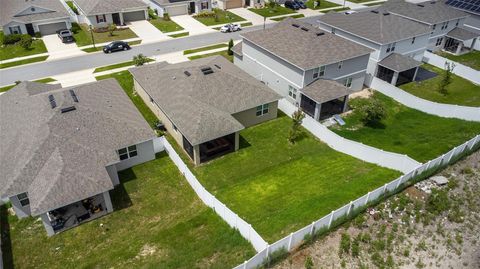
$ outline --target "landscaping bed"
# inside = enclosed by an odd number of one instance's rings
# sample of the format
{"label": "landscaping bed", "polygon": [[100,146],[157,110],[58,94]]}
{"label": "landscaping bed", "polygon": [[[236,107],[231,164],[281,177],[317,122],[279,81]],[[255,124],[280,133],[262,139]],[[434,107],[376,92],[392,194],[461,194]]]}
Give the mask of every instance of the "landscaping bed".
{"label": "landscaping bed", "polygon": [[436,77],[419,82],[412,82],[400,86],[400,88],[418,97],[435,102],[467,106],[480,107],[480,85],[474,84],[468,80],[453,74],[452,77],[451,83],[446,87],[448,94],[445,95],[439,92],[438,88],[443,76],[446,71],[428,64],[425,64],[421,67],[438,74]]}
{"label": "landscaping bed", "polygon": [[4,36],[3,32],[0,31],[0,60],[4,60],[11,59],[19,57],[23,57],[48,52],[42,39],[34,39],[30,48],[25,50],[18,42],[16,44],[6,45],[3,44]]}
{"label": "landscaping bed", "polygon": [[[93,32],[94,39],[96,44],[104,43],[119,40],[124,40],[138,37],[133,31],[128,28],[122,28],[114,31],[111,37],[109,32]],[[78,47],[84,46],[93,44],[91,36],[91,32],[86,24],[80,24],[72,23],[72,31],[74,34],[75,41]]]}
{"label": "landscaping bed", "polygon": [[240,147],[238,151],[195,167],[175,142],[171,143],[190,167],[203,186],[253,227],[267,242],[272,243],[294,231],[307,225],[329,213],[333,210],[400,176],[399,172],[380,167],[337,152],[315,138],[307,131],[302,128],[302,135],[295,144],[291,144],[286,140],[292,120],[281,112],[278,118],[244,130],[240,134]]}
{"label": "landscaping bed", "polygon": [[470,67],[476,70],[480,70],[480,51],[474,50],[472,51],[462,55],[457,56],[450,53],[442,52],[438,54],[443,57],[462,64]]}
{"label": "landscaping bed", "polygon": [[297,12],[291,9],[281,6],[271,7],[266,6],[268,7],[260,8],[251,8],[247,9],[263,17],[269,17],[283,15],[292,14]]}
{"label": "landscaping bed", "polygon": [[198,14],[193,16],[195,19],[207,26],[209,26],[221,24],[225,24],[234,22],[245,21],[245,19],[229,11],[227,11],[219,9],[213,9],[213,11],[209,12],[202,12]]}
{"label": "landscaping bed", "polygon": [[318,5],[314,8],[314,0],[308,0],[305,4],[307,7],[308,8],[316,10],[321,9],[323,9],[335,7],[339,7],[341,5],[338,5],[338,4],[323,0],[320,0],[320,5]]}
{"label": "landscaping bed", "polygon": [[[374,125],[369,125],[362,122],[360,113],[355,109],[344,118],[346,125],[342,126],[332,126],[331,130],[348,139],[357,141],[384,150],[398,153],[405,154],[420,162],[425,162],[435,158],[445,153],[475,136],[480,133],[480,123],[450,118],[444,118],[428,114],[405,106],[378,92],[374,92],[373,96],[386,108],[386,118],[379,123]],[[366,98],[355,98],[350,101],[350,106],[354,108],[360,106],[362,102],[366,102]]]}
{"label": "landscaping bed", "polygon": [[2,231],[2,249],[5,268],[162,268],[231,268],[252,256],[255,252],[251,245],[238,232],[230,227],[198,198],[178,169],[164,152],[154,160],[123,171],[119,173],[121,184],[110,193],[115,211],[110,214],[49,238],[47,236],[41,221],[31,218],[19,220],[13,216],[6,217],[7,211],[4,206],[1,211]]}

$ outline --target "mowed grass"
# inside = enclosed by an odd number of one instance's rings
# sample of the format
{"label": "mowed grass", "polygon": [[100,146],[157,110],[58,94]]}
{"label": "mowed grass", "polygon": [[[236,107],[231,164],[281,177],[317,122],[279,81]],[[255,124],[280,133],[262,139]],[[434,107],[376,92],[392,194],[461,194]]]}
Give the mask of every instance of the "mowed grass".
{"label": "mowed grass", "polygon": [[4,36],[4,32],[0,31],[0,60],[4,60],[11,59],[19,57],[23,57],[47,52],[47,50],[43,41],[44,40],[38,39],[34,40],[30,48],[26,50],[21,46],[19,44],[9,45],[2,45]]}
{"label": "mowed grass", "polygon": [[[368,145],[384,150],[408,155],[418,161],[423,162],[433,159],[447,152],[456,146],[460,145],[469,139],[480,133],[480,123],[466,121],[450,118],[443,118],[421,112],[407,107],[376,91],[374,95],[383,103],[387,110],[387,116],[378,126],[367,126],[362,123],[359,115],[355,110],[350,114],[344,118],[346,125],[332,127],[332,130],[345,138],[361,142]],[[350,105],[354,107],[366,99],[357,98],[350,101]]]}
{"label": "mowed grass", "polygon": [[216,20],[214,16],[204,17],[203,18],[201,14],[197,15],[194,15],[194,18],[205,25],[208,26],[216,25],[221,24],[225,24],[234,22],[245,21],[245,19],[229,11],[227,11],[219,9],[215,9],[215,12],[217,16]]}
{"label": "mowed grass", "polygon": [[[154,160],[134,167],[119,173],[121,184],[110,193],[115,211],[108,215],[52,237],[48,238],[41,222],[31,218],[20,220],[12,216],[8,216],[9,232],[3,224],[2,235],[7,235],[11,241],[11,248],[4,251],[3,256],[7,268],[12,265],[16,268],[232,268],[252,256],[255,252],[251,245],[235,230],[231,228],[209,208],[202,203],[167,155],[163,153]],[[2,220],[4,223],[5,210],[3,210]]]}
{"label": "mowed grass", "polygon": [[229,55],[227,50],[223,50],[225,51],[220,51],[206,54],[196,55],[188,57],[189,60],[194,60],[209,57],[213,56],[220,55],[224,57],[229,60],[229,61],[233,63],[233,55]]}
{"label": "mowed grass", "polygon": [[175,142],[172,143],[191,167],[193,172],[204,186],[221,201],[250,224],[267,241],[271,243],[305,226],[354,199],[398,177],[401,173],[364,162],[347,155],[337,152],[315,138],[304,129],[302,138],[293,146],[286,140],[292,119],[281,113],[278,118],[244,130],[240,134],[240,150],[196,167],[193,166]]}
{"label": "mowed grass", "polygon": [[[35,82],[42,83],[46,83],[55,82],[56,80],[52,78],[48,77],[46,78],[36,80],[32,80]],[[0,88],[0,93],[3,92],[7,91],[11,89],[17,85],[15,84],[11,84],[13,85],[9,85],[1,87]]]}
{"label": "mowed grass", "polygon": [[[133,66],[134,66],[134,62],[133,60],[131,61],[123,62],[106,66],[96,68],[93,72],[93,73],[97,73],[101,72],[115,69],[124,67]],[[147,62],[151,62],[155,60],[147,57]]]}
{"label": "mowed grass", "polygon": [[336,7],[341,5],[338,5],[338,4],[323,0],[320,1],[320,5],[317,5],[315,8],[314,5],[315,0],[308,0],[305,4],[307,7],[308,8],[316,10],[318,9],[322,9]]}
{"label": "mowed grass", "polygon": [[169,37],[176,38],[184,37],[189,36],[189,32],[183,32],[181,33],[168,35]]}
{"label": "mowed grass", "polygon": [[40,56],[38,57],[30,58],[22,60],[5,63],[0,64],[0,69],[8,68],[17,66],[22,65],[28,64],[45,61],[49,56]]}
{"label": "mowed grass", "polygon": [[[119,40],[124,40],[138,37],[133,31],[128,28],[123,29],[118,29],[114,31],[113,36],[110,36],[110,33],[108,32],[99,33],[93,32],[93,36],[96,44],[104,43]],[[75,22],[71,24],[79,31],[74,31],[74,36],[77,46],[84,46],[93,44],[91,33],[87,25],[85,24],[76,25]]]}
{"label": "mowed grass", "polygon": [[224,43],[218,43],[220,44],[211,45],[209,46],[192,49],[186,50],[183,53],[183,55],[193,54],[194,53],[216,49],[228,47],[228,44]]}
{"label": "mowed grass", "polygon": [[470,52],[462,55],[457,56],[449,53],[443,52],[439,52],[440,56],[447,58],[451,60],[462,64],[470,67],[476,70],[480,70],[480,51],[474,50]]}
{"label": "mowed grass", "polygon": [[304,16],[304,14],[294,14],[296,15],[286,16],[277,18],[273,18],[270,20],[277,21],[281,21],[288,18],[295,18],[293,19],[299,18],[303,18]]}
{"label": "mowed grass", "polygon": [[155,18],[148,21],[153,25],[159,30],[164,33],[179,31],[184,29],[184,28],[178,25],[178,24],[171,20],[164,20],[163,18],[159,17]]}
{"label": "mowed grass", "polygon": [[283,7],[278,5],[279,6],[277,6],[273,8],[267,7],[269,6],[262,8],[249,8],[248,10],[257,14],[263,17],[269,17],[297,13],[297,12],[291,9]]}
{"label": "mowed grass", "polygon": [[474,84],[468,80],[453,74],[451,83],[447,87],[448,95],[441,94],[438,89],[444,73],[446,72],[439,68],[426,64],[421,67],[439,74],[436,77],[419,82],[411,82],[400,86],[400,88],[420,98],[440,103],[453,104],[465,106],[472,106],[476,107],[480,106],[480,85]]}

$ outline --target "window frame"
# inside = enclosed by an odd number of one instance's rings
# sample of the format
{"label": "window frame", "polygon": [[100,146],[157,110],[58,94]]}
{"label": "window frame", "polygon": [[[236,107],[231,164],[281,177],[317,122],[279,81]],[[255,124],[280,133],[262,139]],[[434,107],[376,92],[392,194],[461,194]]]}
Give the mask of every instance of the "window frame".
{"label": "window frame", "polygon": [[289,91],[288,93],[289,97],[295,100],[296,100],[297,96],[297,94],[298,90],[294,87],[290,85],[289,86]]}
{"label": "window frame", "polygon": [[265,115],[269,113],[269,104],[267,103],[256,107],[256,116],[259,117]]}
{"label": "window frame", "polygon": [[[24,207],[30,204],[28,196],[28,193],[26,192],[22,192],[24,193],[21,193],[17,195],[16,196],[20,203],[22,207]],[[20,196],[25,196],[21,198]]]}
{"label": "window frame", "polygon": [[[18,25],[14,25],[16,26],[9,26],[10,35],[11,34],[22,34],[21,27]],[[15,33],[16,32],[18,33]]]}
{"label": "window frame", "polygon": [[126,147],[118,149],[117,151],[120,161],[122,161],[138,156],[138,152],[137,145],[131,145]]}
{"label": "window frame", "polygon": [[313,77],[314,79],[319,77],[320,67],[317,67],[313,69]]}
{"label": "window frame", "polygon": [[344,85],[345,87],[350,88],[351,88],[353,80],[353,78],[351,77],[349,77],[345,80]]}

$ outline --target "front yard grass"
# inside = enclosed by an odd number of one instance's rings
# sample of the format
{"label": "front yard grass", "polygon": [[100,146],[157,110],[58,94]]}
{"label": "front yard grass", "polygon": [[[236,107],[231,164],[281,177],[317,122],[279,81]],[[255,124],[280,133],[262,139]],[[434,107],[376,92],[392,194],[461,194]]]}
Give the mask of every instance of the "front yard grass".
{"label": "front yard grass", "polygon": [[188,57],[189,60],[194,60],[209,57],[211,56],[220,55],[226,58],[233,63],[233,55],[228,55],[228,54],[227,50],[223,50],[225,51],[221,51],[205,54],[197,55]]}
{"label": "front yard grass", "polygon": [[337,7],[341,5],[338,5],[338,4],[323,0],[320,1],[320,5],[317,5],[314,9],[314,0],[308,0],[305,4],[307,7],[308,8],[316,10],[320,9],[324,9],[328,8]]}
{"label": "front yard grass", "polygon": [[11,59],[19,57],[23,57],[47,52],[47,50],[44,43],[42,39],[37,39],[32,42],[32,47],[26,50],[21,46],[19,44],[9,45],[3,45],[3,41],[4,33],[0,31],[0,60],[4,60]]}
{"label": "front yard grass", "polygon": [[283,15],[292,14],[297,12],[291,9],[281,6],[277,6],[273,8],[268,7],[260,8],[251,8],[247,9],[263,17],[269,17]]}
{"label": "front yard grass", "polygon": [[38,57],[30,58],[22,60],[5,63],[0,64],[0,69],[8,68],[26,64],[34,63],[44,61],[50,56],[40,56]]}
{"label": "front yard grass", "polygon": [[[97,73],[101,72],[115,69],[125,67],[132,66],[134,65],[134,61],[133,60],[131,61],[123,62],[106,66],[96,68],[93,72],[93,73]],[[147,62],[151,62],[155,60],[154,59],[148,58]]]}
{"label": "front yard grass", "polygon": [[187,158],[185,153],[179,149],[175,141],[171,143],[191,167],[192,171],[207,189],[228,207],[253,226],[265,240],[271,243],[322,217],[337,208],[398,177],[401,173],[359,160],[334,150],[318,140],[305,129],[298,142],[292,145],[286,140],[291,124],[291,119],[281,112],[278,118],[244,130],[240,134],[240,150],[196,167]]}
{"label": "front yard grass", "polygon": [[[20,219],[9,215],[7,225],[2,225],[2,236],[10,238],[11,248],[4,250],[3,256],[5,263],[12,265],[16,268],[168,268],[232,268],[252,256],[255,252],[252,246],[210,209],[203,204],[166,154],[162,153],[154,160],[118,173],[122,184],[110,192],[115,211],[108,215],[52,237],[48,238],[41,222],[34,218]],[[3,208],[1,218],[4,223],[7,211]]]}
{"label": "front yard grass", "polygon": [[211,50],[221,48],[228,47],[228,44],[224,43],[220,43],[218,44],[212,45],[204,47],[197,48],[195,49],[185,50],[183,53],[184,55],[191,54],[199,52]]}
{"label": "front yard grass", "polygon": [[281,21],[287,18],[295,18],[293,19],[299,18],[303,18],[304,16],[304,14],[294,14],[296,15],[287,16],[276,18],[271,18],[271,20],[276,21]]}
{"label": "front yard grass", "polygon": [[423,99],[429,100],[434,102],[476,107],[480,106],[480,85],[474,84],[468,80],[453,74],[451,83],[447,87],[448,94],[444,95],[438,91],[438,85],[440,84],[443,75],[446,71],[431,65],[425,64],[421,67],[439,74],[436,77],[419,82],[411,82],[400,86],[400,88],[414,95]]}
{"label": "front yard grass", "polygon": [[175,21],[169,20],[167,21],[160,17],[157,17],[159,18],[149,20],[149,22],[153,25],[159,30],[164,33],[173,32],[183,30],[185,29],[183,28],[174,22]]}
{"label": "front yard grass", "polygon": [[[94,38],[96,44],[104,43],[119,40],[124,40],[138,37],[133,31],[128,28],[123,29],[118,29],[114,31],[113,36],[110,36],[109,32],[98,33],[94,32],[93,34]],[[74,36],[76,44],[80,47],[93,44],[90,31],[86,24],[82,24],[75,26],[76,24],[72,22],[72,29],[79,29],[74,32]]]}
{"label": "front yard grass", "polygon": [[245,21],[245,19],[229,11],[227,11],[219,9],[215,9],[215,13],[217,14],[217,18],[216,20],[214,16],[208,16],[203,17],[201,14],[197,15],[194,15],[194,18],[198,21],[202,23],[207,26],[217,25],[220,24],[224,24],[242,21]]}
{"label": "front yard grass", "polygon": [[[374,92],[374,96],[378,98],[384,105],[387,110],[387,116],[378,126],[370,126],[364,125],[361,121],[360,115],[354,110],[349,115],[344,118],[346,125],[341,127],[337,126],[330,128],[336,133],[348,139],[355,140],[374,147],[388,151],[405,154],[420,162],[425,162],[445,153],[475,136],[480,133],[480,123],[465,121],[457,119],[437,117],[405,106],[378,92]],[[366,99],[356,98],[351,100],[350,105],[354,107]]]}
{"label": "front yard grass", "polygon": [[439,55],[441,56],[470,67],[476,70],[480,70],[480,51],[474,50],[472,51],[462,55],[457,56],[449,53],[444,52],[440,52]]}

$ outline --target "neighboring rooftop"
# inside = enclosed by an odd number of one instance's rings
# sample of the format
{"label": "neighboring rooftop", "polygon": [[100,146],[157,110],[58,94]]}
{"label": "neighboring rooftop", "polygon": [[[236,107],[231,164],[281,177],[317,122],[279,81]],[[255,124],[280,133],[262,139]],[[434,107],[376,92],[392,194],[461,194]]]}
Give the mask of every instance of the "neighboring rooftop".
{"label": "neighboring rooftop", "polygon": [[280,96],[260,82],[252,78],[242,70],[221,56],[214,56],[189,62],[174,64],[168,64],[164,62],[130,69],[134,78],[192,145],[200,144],[244,129],[243,125],[235,119],[232,115],[261,105],[279,100]]}
{"label": "neighboring rooftop", "polygon": [[357,57],[371,53],[371,49],[322,30],[309,24],[298,21],[291,18],[288,18],[268,29],[254,31],[242,34],[243,39],[255,44],[267,51],[272,53],[286,61],[304,70],[312,69],[319,66],[333,63]]}
{"label": "neighboring rooftop", "polygon": [[[104,166],[120,161],[116,150],[151,139],[156,136],[114,78],[79,86],[61,89],[59,85],[50,85],[32,82],[23,82],[2,95],[0,99],[0,125],[3,129],[0,133],[0,172],[0,197],[8,197],[28,191],[32,215],[38,215],[50,210],[87,198],[113,188],[112,182]],[[78,101],[76,103],[70,90],[72,90]]]}
{"label": "neighboring rooftop", "polygon": [[319,21],[334,28],[340,29],[344,31],[368,40],[378,44],[386,44],[430,33],[430,28],[425,25],[400,16],[394,15],[390,13],[380,6],[379,8],[363,10],[350,14],[330,12],[319,18]]}
{"label": "neighboring rooftop", "polygon": [[480,34],[463,28],[456,27],[449,32],[448,32],[446,36],[451,37],[455,39],[463,41],[467,41],[480,36]]}
{"label": "neighboring rooftop", "polygon": [[96,15],[108,13],[122,12],[129,11],[125,9],[146,8],[149,6],[141,0],[74,0],[78,7],[87,15]]}
{"label": "neighboring rooftop", "polygon": [[447,0],[445,3],[450,6],[454,8],[458,9],[475,14],[476,15],[480,15],[480,1],[476,0]]}
{"label": "neighboring rooftop", "polygon": [[453,8],[445,4],[444,1],[428,1],[417,3],[406,2],[405,0],[390,0],[381,6],[392,13],[425,23],[432,25],[440,23],[451,20],[467,17],[469,15],[462,11]]}
{"label": "neighboring rooftop", "polygon": [[301,90],[302,93],[314,101],[318,103],[324,103],[338,98],[343,97],[352,93],[352,91],[348,90],[345,86],[335,81],[331,80],[322,79],[318,79],[307,86]]}
{"label": "neighboring rooftop", "polygon": [[[0,24],[5,25],[13,21],[24,23],[30,23],[35,21],[51,19],[56,18],[68,18],[69,16],[68,12],[59,0],[1,0],[0,17]],[[22,11],[26,11],[29,10],[28,14],[29,13],[35,12],[34,14],[24,15],[20,15],[24,12]]]}
{"label": "neighboring rooftop", "polygon": [[378,65],[380,65],[397,72],[401,72],[417,67],[421,65],[421,62],[419,62],[410,57],[401,55],[397,53],[392,53],[379,62],[378,61]]}

